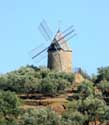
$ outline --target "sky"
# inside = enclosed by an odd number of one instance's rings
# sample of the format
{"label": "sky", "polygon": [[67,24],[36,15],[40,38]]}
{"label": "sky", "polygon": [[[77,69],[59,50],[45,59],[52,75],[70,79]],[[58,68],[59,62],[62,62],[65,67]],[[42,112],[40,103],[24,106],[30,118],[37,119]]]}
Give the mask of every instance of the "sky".
{"label": "sky", "polygon": [[39,48],[35,51],[38,51],[43,48],[37,46],[42,45],[48,46],[51,41],[46,41],[41,34],[38,28],[39,25],[42,20],[45,19],[54,36],[58,28],[63,31],[66,28],[71,25],[73,25],[78,35],[68,41],[73,51],[72,61],[73,63],[73,68],[80,67],[85,70],[88,74],[96,73],[98,67],[105,66],[109,66],[109,60],[108,56],[109,52],[109,0],[0,0],[0,73],[5,73],[10,71],[15,70],[22,66],[24,66],[28,64],[32,64],[36,66],[42,65],[46,65],[46,59],[39,63],[31,59],[30,52],[33,48]]}

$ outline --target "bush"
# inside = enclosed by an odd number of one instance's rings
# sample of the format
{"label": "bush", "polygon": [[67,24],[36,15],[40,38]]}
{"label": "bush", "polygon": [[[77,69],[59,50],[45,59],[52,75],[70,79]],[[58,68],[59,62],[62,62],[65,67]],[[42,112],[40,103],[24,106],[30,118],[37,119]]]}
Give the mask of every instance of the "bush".
{"label": "bush", "polygon": [[5,123],[10,123],[10,125],[12,124],[13,125],[18,117],[20,113],[20,108],[19,107],[21,103],[20,99],[15,95],[16,94],[8,91],[0,91],[0,120],[1,124],[7,125],[9,125]]}
{"label": "bush", "polygon": [[96,83],[100,83],[102,81],[107,81],[108,83],[109,79],[109,66],[107,67],[101,67],[97,69],[97,74],[95,78],[97,79],[94,79],[95,84]]}
{"label": "bush", "polygon": [[45,94],[43,95],[51,96],[55,96],[57,94],[57,90],[58,86],[56,82],[53,80],[51,80],[47,78],[46,78],[42,80],[38,87],[38,90],[39,92]]}
{"label": "bush", "polygon": [[20,120],[19,125],[60,125],[60,117],[53,111],[47,108],[44,108],[40,109],[30,109],[25,112],[20,118]]}
{"label": "bush", "polygon": [[103,98],[106,102],[108,105],[109,103],[109,82],[102,82],[98,84],[97,85],[98,89],[101,90]]}
{"label": "bush", "polygon": [[36,67],[32,66],[25,66],[27,67],[22,67],[19,69],[15,71],[10,72],[4,75],[1,75],[0,78],[0,89],[5,91],[9,90],[13,92],[26,94],[31,93],[40,92],[46,95],[54,96],[60,93],[60,92],[64,92],[64,90],[72,84],[74,80],[74,74],[70,73],[59,72],[51,71],[50,70],[46,68],[42,68],[40,69]]}

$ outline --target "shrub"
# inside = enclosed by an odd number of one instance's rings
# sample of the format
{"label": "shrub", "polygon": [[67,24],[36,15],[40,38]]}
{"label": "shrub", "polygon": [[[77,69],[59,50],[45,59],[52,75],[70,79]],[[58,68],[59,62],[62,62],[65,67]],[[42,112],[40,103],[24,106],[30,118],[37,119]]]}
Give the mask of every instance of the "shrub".
{"label": "shrub", "polygon": [[12,125],[10,124],[14,125],[15,122],[16,124],[16,119],[17,119],[19,115],[21,110],[20,109],[19,107],[21,103],[20,99],[16,96],[18,95],[14,95],[16,94],[8,91],[0,91],[0,120],[1,124],[8,125],[8,124]]}
{"label": "shrub", "polygon": [[38,87],[38,90],[39,92],[45,94],[43,95],[51,96],[55,96],[57,93],[57,87],[58,87],[57,83],[53,80],[51,80],[47,78],[46,78],[42,80]]}

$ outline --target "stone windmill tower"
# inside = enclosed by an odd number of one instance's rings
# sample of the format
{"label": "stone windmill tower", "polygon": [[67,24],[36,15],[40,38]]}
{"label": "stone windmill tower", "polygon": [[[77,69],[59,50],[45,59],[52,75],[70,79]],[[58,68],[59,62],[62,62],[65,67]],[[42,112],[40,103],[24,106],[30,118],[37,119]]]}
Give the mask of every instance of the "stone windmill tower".
{"label": "stone windmill tower", "polygon": [[[56,35],[52,43],[51,44],[48,49],[48,68],[58,71],[68,72],[72,72],[72,51],[68,46],[67,42],[64,38],[62,39],[61,39],[63,36],[63,35],[59,30],[56,34]],[[60,38],[61,40],[59,40]]]}
{"label": "stone windmill tower", "polygon": [[48,52],[48,59],[47,63],[48,63],[47,65],[49,69],[54,70],[60,72],[72,72],[72,51],[69,47],[67,41],[76,35],[77,34],[73,32],[75,31],[73,27],[73,26],[68,27],[65,31],[61,32],[59,31],[61,30],[58,30],[55,36],[56,37],[51,38],[49,31],[49,29],[45,21],[40,24],[40,29],[42,33],[43,35],[44,33],[44,38],[46,35],[46,38],[52,41],[48,46],[36,53],[34,54],[36,55],[32,56],[32,59],[36,58],[40,56],[46,51]]}

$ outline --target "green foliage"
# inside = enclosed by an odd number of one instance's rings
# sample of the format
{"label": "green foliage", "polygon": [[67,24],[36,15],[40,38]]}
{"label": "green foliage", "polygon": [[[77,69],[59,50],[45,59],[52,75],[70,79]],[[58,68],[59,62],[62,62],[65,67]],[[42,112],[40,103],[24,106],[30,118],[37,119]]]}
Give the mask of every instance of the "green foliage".
{"label": "green foliage", "polygon": [[84,82],[86,83],[83,83],[78,87],[77,92],[80,93],[80,97],[85,98],[89,96],[94,94],[94,88],[93,83],[89,82]]}
{"label": "green foliage", "polygon": [[0,89],[5,90],[7,90],[9,87],[7,75],[1,75],[0,78]]}
{"label": "green foliage", "polygon": [[103,98],[106,102],[108,105],[109,103],[109,82],[102,82],[98,84],[97,85],[98,89],[101,90]]}
{"label": "green foliage", "polygon": [[74,74],[70,73],[58,73],[54,71],[50,71],[50,70],[44,67],[41,67],[40,69],[32,65],[32,66],[21,67],[21,68],[15,71],[13,71],[4,75],[1,75],[0,78],[0,89],[5,91],[9,90],[13,92],[20,93],[24,93],[26,94],[40,92],[46,95],[49,95],[54,96],[59,93],[64,91],[65,89],[71,85],[74,80]]}
{"label": "green foliage", "polygon": [[80,112],[78,110],[78,101],[74,100],[74,101],[68,103],[66,111],[63,113],[62,118],[62,125],[83,125],[84,123],[87,119],[87,117]]}
{"label": "green foliage", "polygon": [[78,110],[82,113],[87,115],[89,120],[90,121],[94,121],[99,120],[95,118],[99,118],[105,115],[106,108],[106,104],[105,104],[104,100],[102,100],[92,96],[90,96],[86,98],[87,99],[81,100],[79,102],[79,106]]}
{"label": "green foliage", "polygon": [[102,90],[103,94],[105,92],[109,92],[109,82],[102,82],[98,84],[97,83],[97,87]]}
{"label": "green foliage", "polygon": [[109,81],[109,67],[103,67],[96,69],[98,70],[97,75],[93,77],[93,81],[96,83],[98,83],[102,81]]}
{"label": "green foliage", "polygon": [[106,107],[105,108],[105,115],[101,117],[100,116],[100,121],[103,122],[105,118],[105,122],[106,120],[108,123],[109,119],[109,106],[108,106]]}
{"label": "green foliage", "polygon": [[[84,124],[89,124],[89,122],[93,122],[100,121],[102,123],[106,123],[108,118],[107,118],[109,114],[109,112],[108,108],[109,108],[106,104],[105,100],[102,98],[102,94],[99,92],[102,87],[103,91],[104,89],[105,88],[107,90],[106,88],[108,88],[108,85],[106,84],[105,83],[105,87],[104,86],[104,85],[100,84],[98,84],[99,86],[99,89],[95,86],[94,85],[93,83],[89,82],[84,82],[86,83],[81,83],[80,87],[79,85],[76,92],[77,93],[73,93],[72,100],[68,106],[68,107],[67,111],[69,115],[72,114],[72,111],[75,115],[75,112],[78,112],[83,115],[80,117],[84,119]],[[99,91],[97,91],[95,90],[100,90]]]}
{"label": "green foliage", "polygon": [[72,98],[70,98],[69,100],[72,100],[73,97],[75,99],[84,99],[89,96],[94,96],[92,95],[96,96],[94,95],[99,96],[101,96],[100,93],[95,93],[96,86],[95,88],[94,85],[92,82],[84,82],[80,84],[77,89],[76,93],[73,94]]}
{"label": "green foliage", "polygon": [[38,87],[39,92],[49,96],[55,96],[57,93],[57,88],[58,86],[55,80],[50,80],[47,78],[46,78],[42,80]]}
{"label": "green foliage", "polygon": [[60,92],[64,92],[65,88],[69,87],[69,86],[72,84],[67,81],[62,79],[57,78],[59,79],[52,79],[47,77],[43,79],[42,78],[40,85],[39,83],[38,90],[39,92],[45,94],[43,95],[55,96],[59,94]]}
{"label": "green foliage", "polygon": [[7,120],[3,119],[1,120],[0,121],[0,125],[17,125],[17,124],[16,120]]}
{"label": "green foliage", "polygon": [[27,110],[20,118],[20,120],[19,125],[60,125],[60,117],[53,111],[47,108],[44,108],[40,109],[33,109],[35,110],[31,109]]}
{"label": "green foliage", "polygon": [[65,80],[71,83],[74,81],[74,74],[72,73],[59,72],[57,73],[55,73],[54,78],[56,79],[60,79],[60,78]]}
{"label": "green foliage", "polygon": [[71,113],[67,112],[66,112],[63,114],[62,121],[63,124],[61,125],[83,125],[86,119],[84,115],[77,111],[73,112],[69,112]]}
{"label": "green foliage", "polygon": [[[51,71],[48,69],[44,67],[38,68],[34,66],[25,66],[27,67],[22,67],[18,70],[2,75],[0,75],[0,90],[1,88],[0,95],[0,124],[3,125],[83,125],[92,121],[94,121],[98,120],[102,123],[106,123],[109,119],[109,106],[105,103],[108,102],[107,98],[109,97],[109,67],[101,68],[98,69],[98,73],[97,76],[94,76],[93,81],[99,82],[100,83],[95,85],[91,82],[85,82],[80,84],[77,89],[76,93],[73,93],[72,98],[73,101],[69,102],[66,107],[66,111],[60,116],[55,112],[48,108],[35,109],[23,110],[22,111],[19,109],[20,101],[17,96],[12,92],[21,93],[26,93],[24,94],[33,93],[42,93],[48,96],[55,96],[61,92],[64,92],[67,88],[71,86],[74,80],[74,74],[70,73],[59,72]],[[97,93],[96,90],[100,90]],[[13,92],[6,91],[9,90]],[[102,96],[101,94],[100,92],[102,92]],[[86,77],[88,77],[87,74]]]}
{"label": "green foliage", "polygon": [[18,117],[20,113],[20,111],[19,107],[21,102],[19,98],[15,95],[16,94],[8,91],[7,92],[5,91],[0,91],[0,124],[7,125],[15,125],[16,121],[16,120]]}

